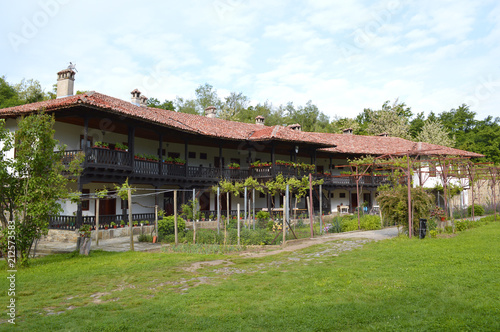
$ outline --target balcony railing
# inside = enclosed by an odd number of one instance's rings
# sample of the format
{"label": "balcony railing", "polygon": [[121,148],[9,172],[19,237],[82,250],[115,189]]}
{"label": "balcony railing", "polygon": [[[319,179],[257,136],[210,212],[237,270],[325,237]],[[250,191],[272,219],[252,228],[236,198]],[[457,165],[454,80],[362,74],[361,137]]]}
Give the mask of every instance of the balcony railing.
{"label": "balcony railing", "polygon": [[[77,220],[77,216],[68,216],[62,215],[60,216],[49,216],[49,229],[74,230],[79,228]],[[106,227],[110,227],[111,222],[113,222],[120,226],[121,220],[124,220],[128,226],[128,215],[100,215],[99,218],[99,224],[101,229]],[[132,220],[138,222],[143,221],[154,222],[155,218],[154,213],[142,213],[138,214],[132,214]],[[90,225],[94,228],[96,225],[96,221],[95,216],[82,216],[82,223]]]}
{"label": "balcony railing", "polygon": [[[281,173],[284,177],[300,177],[308,175],[310,171],[288,165],[278,164],[271,166],[231,169],[225,168],[198,166],[191,166],[184,164],[166,163],[161,161],[157,161],[134,159],[129,152],[120,151],[98,148],[88,148],[84,166],[89,168],[106,169],[128,171],[134,174],[143,176],[200,179],[215,181],[219,181],[220,179],[243,180],[250,176],[259,179],[269,179]],[[322,174],[313,174],[314,179],[323,179],[325,185],[342,185],[347,186],[356,184],[354,178],[350,177],[333,176]],[[363,176],[359,183],[363,185],[373,185],[377,186],[386,181],[387,177],[383,176]],[[67,164],[76,157],[82,150],[67,150],[63,155],[63,163]]]}

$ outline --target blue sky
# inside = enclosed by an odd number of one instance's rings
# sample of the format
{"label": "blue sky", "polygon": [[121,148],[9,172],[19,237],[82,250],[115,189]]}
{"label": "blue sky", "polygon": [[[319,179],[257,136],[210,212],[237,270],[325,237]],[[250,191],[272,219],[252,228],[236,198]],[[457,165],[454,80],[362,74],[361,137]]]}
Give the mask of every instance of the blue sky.
{"label": "blue sky", "polygon": [[311,0],[307,1],[255,0],[113,1],[41,0],[4,2],[0,16],[0,26],[3,33],[0,39],[0,72],[10,83],[17,83],[23,78],[36,78],[48,91],[56,81],[56,72],[65,68],[71,60],[77,67],[75,88],[79,90],[93,90],[126,100],[130,100],[130,91],[137,88],[148,97],[171,100],[178,96],[192,99],[196,87],[205,83],[213,84],[222,98],[231,91],[242,92],[255,103],[268,100],[276,106],[290,101],[303,106],[309,99],[330,117],[354,117],[367,107],[378,109],[386,101],[398,98],[417,112],[443,112],[467,103],[480,119],[488,115],[500,116],[500,6],[499,1],[441,0],[407,1],[403,0],[361,1]]}

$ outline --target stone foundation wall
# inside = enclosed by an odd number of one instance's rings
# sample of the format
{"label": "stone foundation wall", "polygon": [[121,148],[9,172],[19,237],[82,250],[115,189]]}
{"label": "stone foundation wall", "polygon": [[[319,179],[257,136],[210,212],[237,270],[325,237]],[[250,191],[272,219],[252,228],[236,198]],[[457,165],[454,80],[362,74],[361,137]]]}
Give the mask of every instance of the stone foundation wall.
{"label": "stone foundation wall", "polygon": [[[42,238],[43,241],[52,242],[56,242],[75,243],[79,236],[79,231],[62,230],[58,230],[50,229],[47,236]],[[125,227],[123,228],[114,228],[105,230],[103,229],[99,230],[99,239],[104,239],[104,240],[113,238],[130,236],[130,227]],[[132,227],[134,235],[147,234],[151,234],[154,226],[151,225],[147,226]],[[94,229],[92,232],[92,238],[95,239],[96,237],[96,232]]]}

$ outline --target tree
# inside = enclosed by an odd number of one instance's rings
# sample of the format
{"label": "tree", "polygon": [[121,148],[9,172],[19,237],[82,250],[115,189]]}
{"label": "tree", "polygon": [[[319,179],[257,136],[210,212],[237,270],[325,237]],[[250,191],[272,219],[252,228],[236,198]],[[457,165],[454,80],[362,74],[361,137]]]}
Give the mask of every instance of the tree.
{"label": "tree", "polygon": [[451,139],[448,133],[443,126],[439,120],[426,120],[419,134],[417,135],[416,140],[419,142],[425,142],[444,146],[453,147],[455,143],[453,139]]}
{"label": "tree", "polygon": [[149,98],[147,101],[147,106],[149,107],[158,108],[166,110],[175,110],[175,107],[173,102],[168,100],[166,100],[162,103],[156,98]]}
{"label": "tree", "polygon": [[353,133],[356,134],[362,134],[361,131],[361,127],[358,121],[354,119],[348,118],[341,118],[337,116],[331,121],[330,131],[334,133],[343,133],[343,130],[349,128],[353,129]]}
{"label": "tree", "polygon": [[195,100],[187,99],[177,96],[175,101],[175,105],[174,109],[178,112],[184,113],[201,115],[202,113],[199,112],[197,108],[196,102]]}
{"label": "tree", "polygon": [[48,99],[48,97],[45,93],[38,80],[31,79],[27,80],[23,78],[21,82],[15,85],[14,88],[18,94],[19,98],[23,104],[32,103]]}
{"label": "tree", "polygon": [[408,107],[403,103],[399,103],[397,99],[392,106],[389,105],[389,101],[386,101],[380,110],[368,113],[370,118],[367,128],[368,135],[378,135],[382,133],[386,133],[394,137],[400,137],[406,139],[410,139],[409,130],[409,118],[412,114],[409,107]]}
{"label": "tree", "polygon": [[4,108],[21,105],[23,103],[22,102],[19,98],[19,96],[15,88],[11,86],[8,82],[5,81],[5,77],[3,76],[1,77],[0,78],[0,108]]}
{"label": "tree", "polygon": [[210,106],[215,106],[219,110],[221,109],[222,103],[217,94],[217,90],[213,88],[213,86],[207,83],[203,84],[205,85],[200,85],[195,91],[197,108],[199,108],[199,114],[203,114],[205,109]]}
{"label": "tree", "polygon": [[286,123],[290,124],[299,123],[303,131],[308,131],[325,132],[329,130],[329,120],[328,116],[321,112],[316,105],[315,106],[310,99],[305,106],[299,106],[296,108],[294,108],[292,103],[287,104],[286,109],[287,110]]}
{"label": "tree", "polygon": [[[53,126],[55,121],[52,116],[41,113],[21,118],[18,122],[18,128],[14,135],[7,132],[2,120],[0,127],[0,135],[2,146],[0,173],[0,218],[2,225],[2,236],[0,246],[5,258],[8,226],[14,223],[15,227],[16,250],[21,264],[27,264],[31,247],[35,239],[47,234],[49,215],[57,215],[62,209],[58,200],[76,197],[68,191],[68,182],[75,181],[75,177],[81,171],[80,166],[84,156],[80,155],[70,162],[67,168],[62,164],[62,157],[65,147],[59,145],[58,141],[53,138],[54,134]],[[6,152],[11,146],[15,148],[16,153],[15,158],[7,158]],[[64,176],[65,173],[74,177]]]}
{"label": "tree", "polygon": [[248,97],[243,95],[242,92],[237,93],[235,92],[231,92],[230,95],[225,98],[225,102],[222,109],[219,113],[219,118],[229,120],[236,120],[239,113],[248,107],[249,101]]}
{"label": "tree", "polygon": [[415,118],[411,120],[410,125],[410,134],[412,138],[416,139],[421,132],[423,127],[425,123],[425,119],[424,112],[419,112]]}

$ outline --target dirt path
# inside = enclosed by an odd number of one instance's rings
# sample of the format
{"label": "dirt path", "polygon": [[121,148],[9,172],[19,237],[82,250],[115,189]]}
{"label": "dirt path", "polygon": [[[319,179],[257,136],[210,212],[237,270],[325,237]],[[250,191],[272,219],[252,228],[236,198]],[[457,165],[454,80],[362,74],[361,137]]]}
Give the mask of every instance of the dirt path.
{"label": "dirt path", "polygon": [[378,241],[395,237],[398,235],[398,229],[394,227],[379,230],[365,231],[357,231],[341,233],[334,233],[313,238],[294,240],[287,241],[285,248],[275,246],[276,250],[271,251],[264,248],[259,251],[244,252],[240,256],[247,257],[261,257],[278,254],[285,252],[291,252],[309,247],[315,245],[342,239],[365,239]]}

